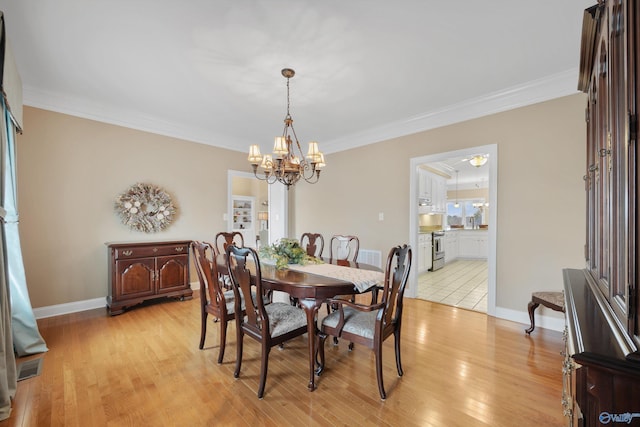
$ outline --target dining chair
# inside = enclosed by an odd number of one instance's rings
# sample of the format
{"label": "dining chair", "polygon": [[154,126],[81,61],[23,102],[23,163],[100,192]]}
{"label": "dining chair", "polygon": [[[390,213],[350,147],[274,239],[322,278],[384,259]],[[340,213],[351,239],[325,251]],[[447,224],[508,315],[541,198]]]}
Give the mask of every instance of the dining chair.
{"label": "dining chair", "polygon": [[353,350],[353,343],[362,344],[372,349],[375,355],[377,379],[379,391],[382,400],[386,400],[386,394],[383,383],[382,360],[382,344],[393,333],[395,340],[395,348],[396,366],[399,377],[403,375],[401,363],[400,343],[403,297],[411,265],[412,257],[411,247],[405,244],[391,249],[388,255],[385,273],[384,285],[381,290],[380,302],[369,305],[365,305],[338,298],[329,300],[331,304],[336,304],[337,310],[333,312],[323,319],[319,334],[318,352],[320,357],[320,373],[325,369],[324,343],[328,335],[343,338],[350,341],[349,350]]}
{"label": "dining chair", "polygon": [[[226,257],[226,247],[233,244],[238,247],[244,247],[244,238],[242,233],[236,231],[234,232],[220,232],[216,234],[214,242],[214,253],[216,256],[221,254]],[[219,271],[219,275],[225,288],[231,289],[231,285],[227,269],[220,268]]]}
{"label": "dining chair", "polygon": [[330,241],[330,256],[331,260],[346,260],[356,262],[359,250],[359,241],[358,237],[349,235],[333,235]]}
{"label": "dining chair", "polygon": [[324,247],[324,239],[322,235],[318,233],[302,233],[300,240],[300,246],[305,249],[308,255],[319,258],[321,258]]}
{"label": "dining chair", "polygon": [[246,309],[246,316],[236,316],[237,346],[237,356],[234,377],[239,378],[242,363],[243,341],[245,334],[259,342],[262,348],[261,357],[260,380],[257,396],[262,399],[264,392],[268,367],[269,354],[272,347],[283,343],[307,332],[307,322],[306,315],[303,309],[281,302],[272,302],[266,305],[263,298],[256,297],[264,294],[263,290],[261,269],[258,254],[251,248],[240,248],[230,244],[226,250],[228,267],[236,303],[236,310],[240,310],[240,297],[244,297]]}
{"label": "dining chair", "polygon": [[194,255],[194,262],[199,280],[200,286],[201,324],[201,335],[199,349],[203,349],[206,337],[207,321],[208,314],[214,315],[214,322],[220,322],[220,343],[218,359],[218,364],[222,363],[225,350],[227,325],[229,321],[235,319],[236,308],[235,305],[235,295],[233,290],[224,290],[221,284],[213,248],[210,243],[197,241],[193,241],[191,244],[192,251]]}

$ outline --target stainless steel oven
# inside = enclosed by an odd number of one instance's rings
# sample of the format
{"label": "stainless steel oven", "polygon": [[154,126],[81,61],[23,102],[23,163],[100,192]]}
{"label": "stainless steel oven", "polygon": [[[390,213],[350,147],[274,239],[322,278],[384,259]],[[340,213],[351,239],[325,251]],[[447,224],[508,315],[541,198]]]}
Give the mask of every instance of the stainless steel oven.
{"label": "stainless steel oven", "polygon": [[444,231],[437,231],[432,233],[432,266],[431,271],[435,271],[443,267],[445,263],[444,238],[445,234]]}

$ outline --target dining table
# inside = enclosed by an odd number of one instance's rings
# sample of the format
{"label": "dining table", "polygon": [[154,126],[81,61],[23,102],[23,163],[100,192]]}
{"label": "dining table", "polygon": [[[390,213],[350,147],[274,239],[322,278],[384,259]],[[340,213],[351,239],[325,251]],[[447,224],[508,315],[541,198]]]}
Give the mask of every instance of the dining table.
{"label": "dining table", "polygon": [[[342,295],[354,295],[383,284],[384,276],[381,269],[373,265],[351,261],[322,258],[323,262],[319,264],[297,265],[289,265],[288,268],[278,269],[272,263],[260,261],[263,288],[274,291],[281,291],[296,299],[306,314],[308,338],[309,380],[308,387],[309,391],[314,391],[316,387],[315,383],[316,337],[318,329],[316,320],[319,308],[329,299]],[[226,268],[226,259],[218,257],[217,262],[219,268]],[[356,270],[362,270],[366,278],[361,277]]]}

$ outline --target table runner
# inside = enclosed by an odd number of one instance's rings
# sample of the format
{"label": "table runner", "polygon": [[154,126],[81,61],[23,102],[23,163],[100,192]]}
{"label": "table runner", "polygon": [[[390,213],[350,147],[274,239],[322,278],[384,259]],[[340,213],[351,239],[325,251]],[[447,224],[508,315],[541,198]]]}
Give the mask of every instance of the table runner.
{"label": "table runner", "polygon": [[308,264],[306,265],[292,264],[287,267],[292,270],[324,276],[347,281],[353,283],[359,292],[363,292],[376,285],[383,285],[384,281],[384,273],[375,271],[348,267],[331,264]]}

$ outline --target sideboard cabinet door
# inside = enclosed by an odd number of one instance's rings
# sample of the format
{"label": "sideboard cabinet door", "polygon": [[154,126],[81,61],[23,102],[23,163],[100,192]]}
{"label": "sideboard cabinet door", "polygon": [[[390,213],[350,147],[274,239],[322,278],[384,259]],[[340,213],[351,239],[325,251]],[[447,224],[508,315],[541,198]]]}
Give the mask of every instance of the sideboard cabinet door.
{"label": "sideboard cabinet door", "polygon": [[116,275],[115,282],[116,290],[114,294],[121,298],[135,298],[144,297],[155,294],[154,282],[155,268],[155,258],[141,258],[132,260],[116,260]]}

